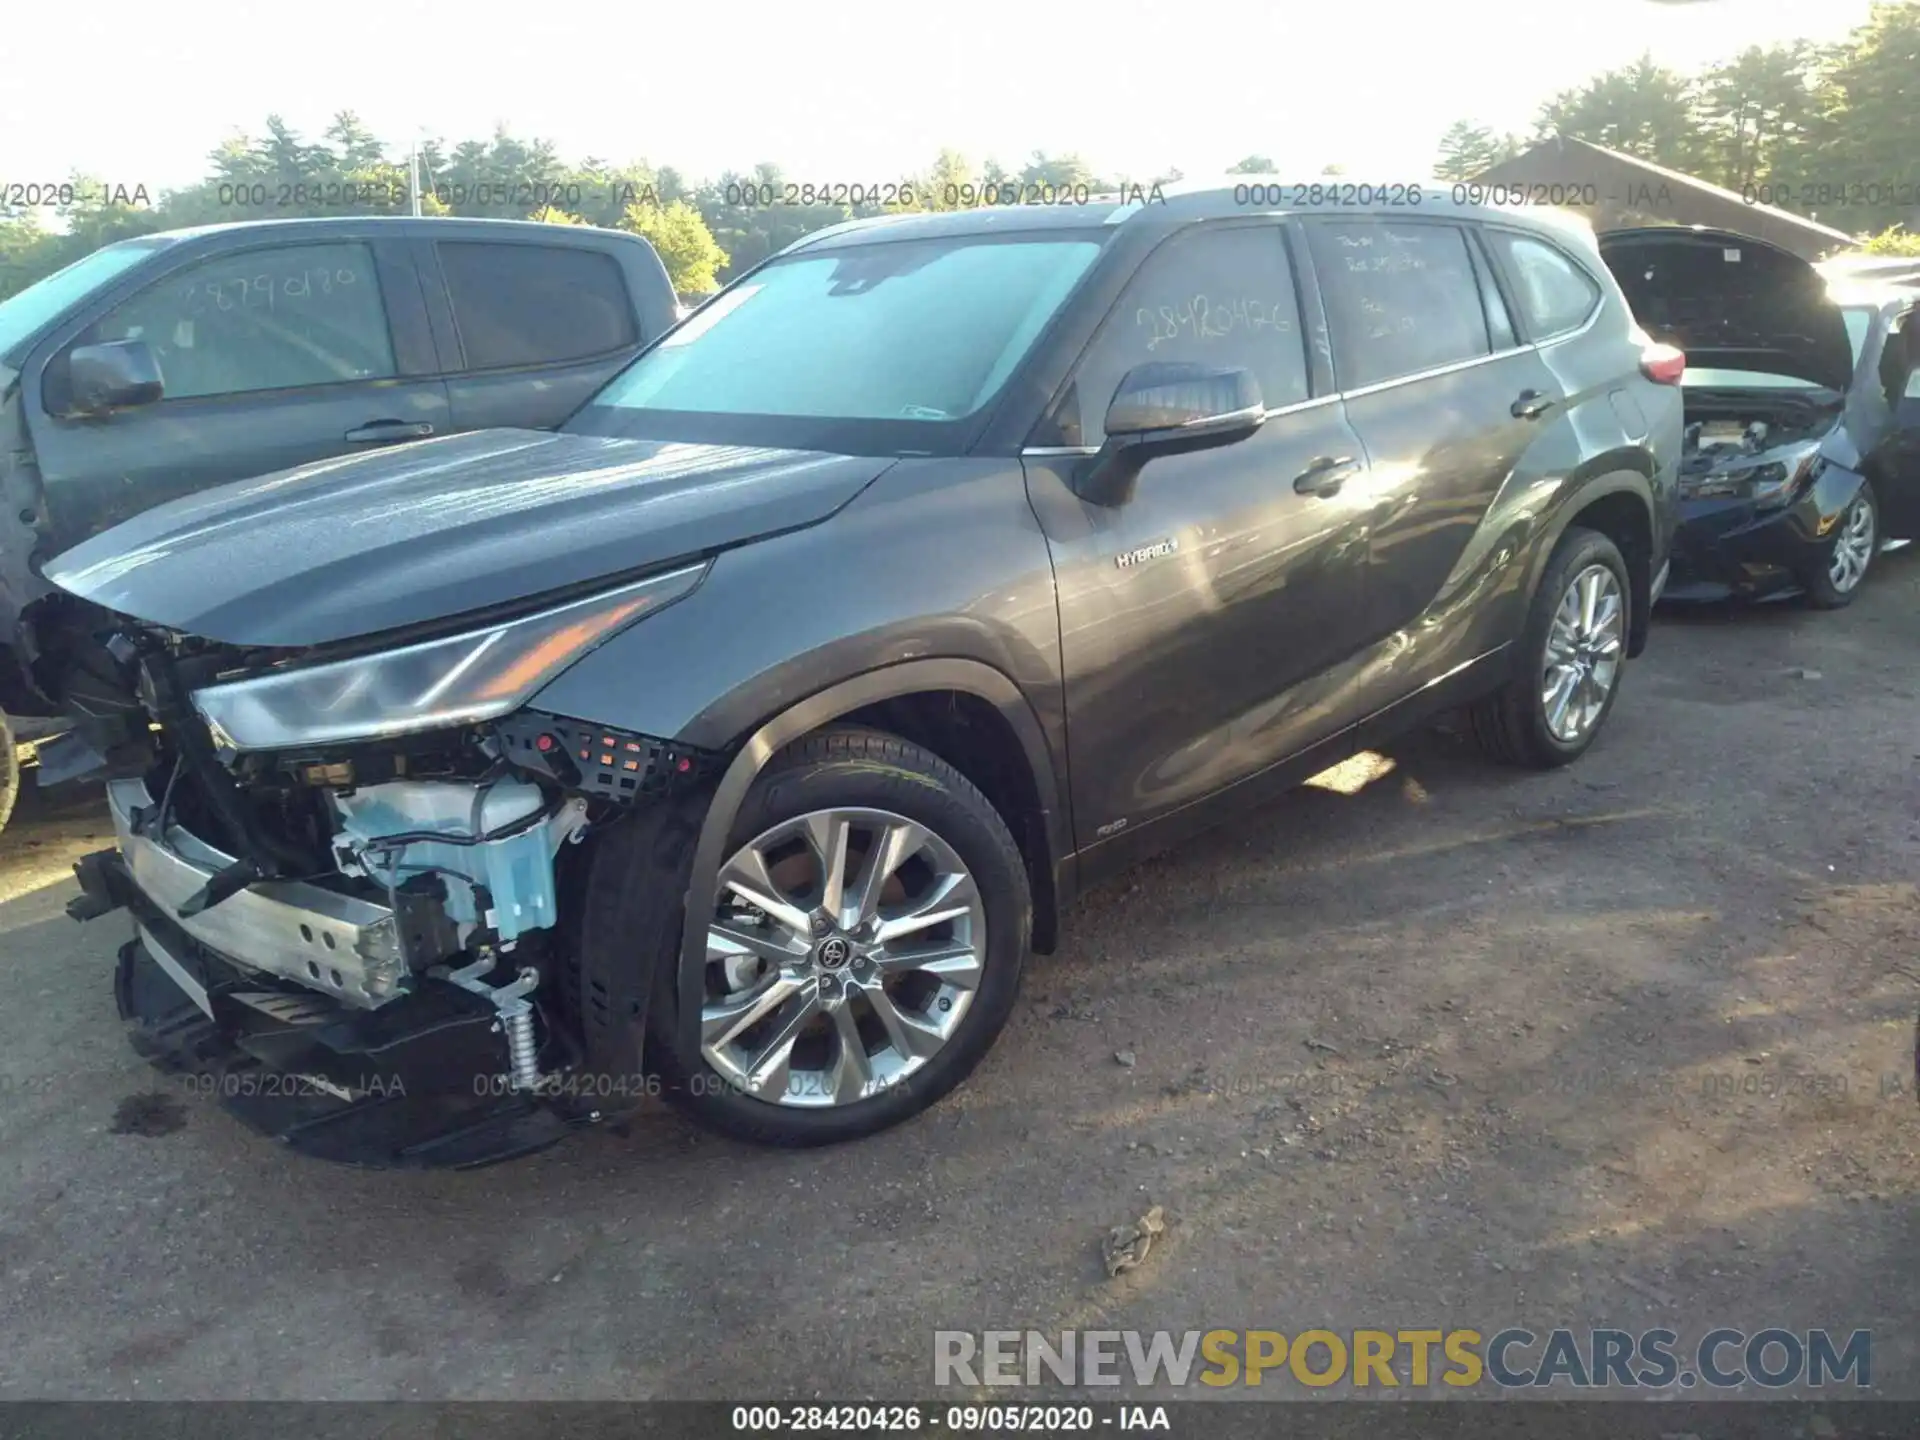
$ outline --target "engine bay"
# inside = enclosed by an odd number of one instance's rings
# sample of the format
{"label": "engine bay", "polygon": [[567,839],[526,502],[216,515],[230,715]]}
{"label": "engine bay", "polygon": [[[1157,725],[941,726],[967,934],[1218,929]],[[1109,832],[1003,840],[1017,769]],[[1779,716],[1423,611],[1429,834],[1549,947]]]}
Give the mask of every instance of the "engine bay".
{"label": "engine bay", "polygon": [[1744,469],[1788,458],[1823,436],[1837,423],[1841,408],[1838,402],[1827,403],[1795,396],[1776,400],[1747,395],[1725,397],[1688,395],[1680,472],[1683,477],[1704,475],[1720,469]]}

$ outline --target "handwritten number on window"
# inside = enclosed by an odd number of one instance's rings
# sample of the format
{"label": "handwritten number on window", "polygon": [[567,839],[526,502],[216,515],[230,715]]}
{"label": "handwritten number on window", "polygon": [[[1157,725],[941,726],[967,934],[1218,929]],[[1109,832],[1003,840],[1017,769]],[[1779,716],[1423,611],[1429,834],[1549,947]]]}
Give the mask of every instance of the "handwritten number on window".
{"label": "handwritten number on window", "polygon": [[1203,342],[1271,330],[1291,333],[1293,326],[1287,307],[1249,297],[1219,299],[1202,294],[1174,303],[1136,309],[1135,318],[1136,332],[1145,331],[1147,351],[1154,351],[1162,344],[1184,338]]}

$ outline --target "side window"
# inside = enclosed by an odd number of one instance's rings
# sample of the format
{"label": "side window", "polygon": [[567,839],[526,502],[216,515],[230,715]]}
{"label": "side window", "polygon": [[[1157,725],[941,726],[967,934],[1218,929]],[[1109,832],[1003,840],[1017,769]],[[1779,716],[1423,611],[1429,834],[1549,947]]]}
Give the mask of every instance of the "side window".
{"label": "side window", "polygon": [[1920,364],[1916,364],[1912,357],[1920,346],[1915,344],[1915,331],[1920,328],[1920,309],[1910,309],[1902,315],[1891,330],[1885,343],[1887,351],[1898,357],[1896,363],[1905,373],[1905,382],[1901,398],[1908,400],[1920,399]]}
{"label": "side window", "polygon": [[546,245],[445,241],[437,246],[468,368],[478,370],[569,361],[604,354],[638,342],[632,305],[617,260],[597,251]]}
{"label": "side window", "polygon": [[1518,338],[1504,299],[1479,247],[1469,244],[1475,277],[1480,287],[1493,350],[1498,351],[1511,348],[1518,344]]}
{"label": "side window", "polygon": [[1352,389],[1491,353],[1488,325],[1464,232],[1454,226],[1366,220],[1317,223],[1308,227],[1327,308],[1337,379],[1342,389]]}
{"label": "side window", "polygon": [[1532,339],[1541,340],[1577,328],[1591,316],[1601,297],[1600,287],[1574,260],[1543,240],[1503,230],[1489,230],[1486,237],[1502,260],[1516,290],[1516,300],[1525,318]]}
{"label": "side window", "polygon": [[391,338],[370,247],[360,243],[332,243],[251,250],[209,259],[155,282],[91,325],[76,344],[142,339],[152,349],[160,368],[168,400],[388,378],[396,374]]}
{"label": "side window", "polygon": [[1069,388],[1056,407],[1042,443],[1098,445],[1107,408],[1124,374],[1138,365],[1162,360],[1245,367],[1256,377],[1264,404],[1273,409],[1308,398],[1309,386],[1293,275],[1283,232],[1276,224],[1200,230],[1174,237],[1152,253],[1128,284],[1080,360]]}

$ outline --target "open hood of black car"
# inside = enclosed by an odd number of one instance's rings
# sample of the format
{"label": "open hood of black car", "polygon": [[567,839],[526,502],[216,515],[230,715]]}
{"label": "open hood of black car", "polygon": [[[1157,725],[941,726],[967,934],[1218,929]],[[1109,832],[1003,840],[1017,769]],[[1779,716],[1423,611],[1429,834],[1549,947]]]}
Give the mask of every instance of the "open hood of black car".
{"label": "open hood of black car", "polygon": [[621,439],[521,430],[488,430],[309,465],[187,496],[144,512],[60,555],[45,570],[48,581],[110,610],[205,639],[250,646],[305,647],[429,623],[607,579],[824,520],[895,462],[891,457],[857,457],[778,449]]}
{"label": "open hood of black car", "polygon": [[1690,365],[1787,375],[1845,393],[1852,377],[1853,355],[1841,312],[1828,296],[1827,283],[1811,263],[1768,242],[1732,232],[1695,227],[1661,226],[1606,231],[1597,236],[1600,249],[1642,327],[1656,338],[1684,349]]}

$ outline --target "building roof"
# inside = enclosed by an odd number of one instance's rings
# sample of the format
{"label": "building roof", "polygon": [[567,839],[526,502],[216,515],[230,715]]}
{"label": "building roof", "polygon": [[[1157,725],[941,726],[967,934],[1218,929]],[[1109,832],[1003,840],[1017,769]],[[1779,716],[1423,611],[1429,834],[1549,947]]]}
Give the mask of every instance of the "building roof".
{"label": "building roof", "polygon": [[1810,260],[1856,244],[1854,235],[1778,207],[1749,201],[1739,193],[1658,164],[1571,137],[1555,135],[1476,176],[1475,184],[1527,186],[1527,199],[1537,194],[1541,203],[1560,204],[1592,216],[1596,230],[1660,220],[1732,230],[1766,240]]}

